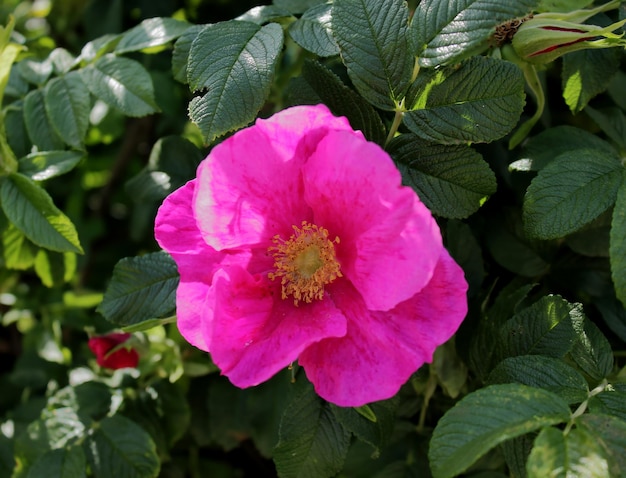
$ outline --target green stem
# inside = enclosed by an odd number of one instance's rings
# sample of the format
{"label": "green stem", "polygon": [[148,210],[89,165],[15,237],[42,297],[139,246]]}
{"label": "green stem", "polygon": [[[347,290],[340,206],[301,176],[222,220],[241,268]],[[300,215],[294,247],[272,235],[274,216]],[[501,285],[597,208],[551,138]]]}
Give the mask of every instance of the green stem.
{"label": "green stem", "polygon": [[585,413],[586,409],[587,409],[589,400],[594,396],[604,391],[609,384],[605,378],[600,384],[588,393],[587,399],[582,402],[577,409],[573,412],[567,425],[563,432],[564,436],[568,434],[575,423],[576,419]]}
{"label": "green stem", "polygon": [[394,137],[402,121],[403,115],[405,111],[404,104],[404,98],[400,103],[400,104],[396,106],[394,119],[388,133],[385,143],[385,148]]}

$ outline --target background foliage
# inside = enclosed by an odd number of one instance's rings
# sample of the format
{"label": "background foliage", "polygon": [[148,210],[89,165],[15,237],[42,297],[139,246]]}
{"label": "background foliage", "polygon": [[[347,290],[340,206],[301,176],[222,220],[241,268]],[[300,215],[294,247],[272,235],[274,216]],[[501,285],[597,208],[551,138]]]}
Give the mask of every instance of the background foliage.
{"label": "background foliage", "polygon": [[[495,41],[496,27],[532,13],[548,12],[547,21],[568,21],[606,27],[626,19],[625,2],[540,0],[504,1],[296,0],[253,1],[197,0],[162,2],[139,0],[4,1],[0,7],[0,300],[0,477],[79,476],[113,477],[256,476],[306,477],[505,476],[626,476],[626,180],[626,79],[623,44],[614,37],[613,48],[572,51],[559,58],[521,57],[515,43]],[[239,390],[222,378],[208,356],[186,344],[175,327],[176,265],[155,244],[152,233],[154,214],[163,198],[190,179],[210,147],[255,119],[291,105],[322,102],[389,151],[403,175],[437,217],[448,249],[466,272],[470,313],[454,339],[438,349],[432,364],[420,368],[395,398],[356,409],[337,407],[321,400],[296,367],[253,389]],[[119,328],[133,335],[124,345],[139,352],[139,366],[112,371],[97,366],[87,339]],[[541,46],[560,52],[553,27]],[[600,38],[597,34],[574,43],[581,48]],[[573,10],[598,7],[587,16]]]}

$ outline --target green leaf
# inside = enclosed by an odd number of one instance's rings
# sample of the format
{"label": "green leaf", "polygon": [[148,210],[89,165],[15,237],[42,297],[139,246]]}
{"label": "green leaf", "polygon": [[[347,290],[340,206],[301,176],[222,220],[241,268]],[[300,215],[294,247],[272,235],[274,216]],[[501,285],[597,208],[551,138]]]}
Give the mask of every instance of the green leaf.
{"label": "green leaf", "polygon": [[52,73],[53,69],[52,63],[49,59],[39,60],[28,58],[16,64],[16,67],[22,77],[28,82],[38,86],[43,85],[48,79]]}
{"label": "green leaf", "polygon": [[72,223],[53,203],[47,192],[27,177],[17,173],[12,173],[0,185],[0,202],[7,217],[14,225],[24,233],[27,238],[37,245],[53,251],[83,253],[75,227]]}
{"label": "green leaf", "polygon": [[626,174],[622,174],[623,178],[619,187],[617,194],[617,198],[613,212],[610,236],[610,245],[609,250],[611,269],[611,273],[617,297],[625,307],[626,305],[626,242],[624,239],[626,236]]}
{"label": "green leaf", "polygon": [[150,48],[163,45],[177,38],[185,32],[191,25],[187,22],[169,18],[154,17],[144,20],[138,25],[125,32],[122,36],[114,50],[116,54],[121,54]]}
{"label": "green leaf", "polygon": [[519,120],[524,104],[524,81],[522,71],[513,63],[486,57],[473,57],[456,66],[425,72],[419,76],[408,95],[412,100],[407,105],[408,110],[404,115],[404,123],[415,134],[429,141],[445,144],[462,144],[470,142],[489,142],[500,138],[512,130]]}
{"label": "green leaf", "polygon": [[64,174],[72,170],[85,156],[85,152],[75,151],[46,151],[31,153],[24,157],[19,159],[19,172],[24,175],[36,181],[41,181]]}
{"label": "green leaf", "polygon": [[559,396],[569,404],[581,403],[587,398],[588,386],[584,377],[576,370],[561,360],[539,355],[522,355],[524,356],[509,357],[498,364],[489,375],[487,382],[493,384],[513,382],[547,390]]}
{"label": "green leaf", "polygon": [[340,407],[331,405],[332,412],[341,425],[355,435],[358,439],[367,443],[372,446],[374,450],[371,458],[377,458],[389,442],[395,426],[395,413],[398,406],[398,400],[392,399],[373,403],[368,405],[369,411],[366,412],[352,408]]}
{"label": "green leaf", "polygon": [[281,23],[281,20],[286,20],[291,21],[296,20],[288,9],[271,5],[260,5],[252,8],[238,17],[234,18],[235,20],[251,22],[256,24],[261,25],[274,21]]}
{"label": "green leaf", "polygon": [[431,67],[451,63],[487,48],[489,38],[495,31],[496,26],[507,20],[525,16],[533,10],[537,0],[461,0],[453,2],[442,2],[438,0],[423,0],[418,4],[411,23],[410,34],[420,66]]}
{"label": "green leaf", "polygon": [[187,67],[190,49],[193,42],[198,35],[200,31],[207,27],[204,25],[193,25],[186,30],[175,42],[172,57],[172,71],[175,80],[184,84],[188,84],[187,73]]}
{"label": "green leaf", "polygon": [[62,448],[48,451],[38,459],[28,471],[27,478],[47,478],[52,476],[60,478],[75,478],[86,477],[86,462],[85,455],[82,448],[77,446],[73,446],[68,448]]}
{"label": "green leaf", "polygon": [[274,460],[279,477],[284,478],[309,476],[322,477],[332,477],[341,470],[349,447],[350,432],[343,427],[334,416],[329,404],[325,403],[308,387],[306,392],[301,394],[285,410],[279,431],[279,441],[274,450]]}
{"label": "green leaf", "polygon": [[72,252],[60,253],[40,249],[37,254],[35,262],[35,271],[45,286],[50,288],[61,285],[70,281],[74,276],[77,264],[76,258],[76,254]]}
{"label": "green leaf", "polygon": [[136,478],[149,478],[158,477],[160,465],[155,445],[148,434],[134,422],[120,415],[104,418],[95,430],[93,435],[89,436],[85,444],[88,459],[92,470],[95,476],[125,478],[129,477]]}
{"label": "green leaf", "polygon": [[[23,109],[9,109],[5,111],[4,122],[7,143],[16,157],[24,156],[31,151],[32,145],[24,121],[24,113]],[[3,148],[5,156],[10,154]]]}
{"label": "green leaf", "polygon": [[353,129],[362,131],[366,138],[380,145],[384,144],[386,137],[386,131],[383,123],[377,111],[357,93],[348,87],[332,72],[320,63],[313,60],[306,60],[302,70],[302,77],[320,98],[316,102],[320,100],[337,116],[343,116],[347,117]]}
{"label": "green leaf", "polygon": [[2,247],[2,257],[4,260],[4,266],[11,269],[25,270],[33,266],[38,248],[29,240],[26,237],[14,224],[10,223],[7,228],[2,231],[2,237],[1,241]]}
{"label": "green leaf", "polygon": [[24,98],[24,121],[28,135],[31,141],[38,149],[43,151],[50,150],[59,150],[63,149],[64,144],[62,139],[57,134],[46,112],[44,101],[44,95],[42,90],[33,90]]}
{"label": "green leaf", "polygon": [[440,419],[433,433],[429,449],[429,458],[434,478],[448,478],[460,474],[493,447],[507,440],[553,424],[563,423],[569,419],[570,411],[566,402],[556,395],[544,390],[519,384],[490,385],[468,395],[461,400]]}
{"label": "green leaf", "polygon": [[15,459],[13,449],[13,442],[7,438],[2,434],[0,434],[0,476],[4,476],[8,477],[12,476],[12,473],[15,466]]}
{"label": "green leaf", "polygon": [[521,355],[542,355],[555,358],[561,358],[570,351],[579,337],[579,332],[582,328],[582,323],[585,317],[580,304],[571,304],[559,296],[549,294],[516,314],[500,328],[498,341],[500,354],[502,358]]}
{"label": "green leaf", "polygon": [[588,319],[585,319],[579,332],[579,338],[570,352],[570,356],[574,361],[587,375],[596,380],[600,380],[608,376],[611,372],[613,368],[614,360],[613,352],[610,344],[607,339],[597,326]]}
{"label": "green leaf", "polygon": [[625,150],[626,148],[626,115],[617,107],[608,107],[601,109],[595,109],[587,105],[584,110],[591,118],[606,134],[606,135],[618,145],[620,149]]}
{"label": "green leaf", "polygon": [[194,97],[189,105],[189,114],[192,121],[198,125],[206,143],[210,143],[217,137],[247,124],[253,120],[265,102],[269,92],[276,63],[283,44],[283,33],[281,27],[273,22],[262,27],[249,22],[229,21],[208,26],[199,33],[191,45],[187,70],[190,87],[194,92],[208,90],[204,95]]}
{"label": "green leaf", "polygon": [[69,145],[77,149],[82,149],[89,122],[90,102],[89,91],[78,72],[70,72],[61,77],[55,78],[47,83],[44,92],[45,108],[51,123],[58,135]]}
{"label": "green leaf", "polygon": [[348,70],[348,74],[355,87],[364,98],[375,106],[384,110],[394,110],[401,102],[410,82],[413,65],[412,59],[408,52],[407,36],[408,22],[408,9],[405,2],[396,0],[335,0],[332,9],[332,24],[333,34],[341,52],[342,59]]}
{"label": "green leaf", "polygon": [[175,307],[175,293],[179,280],[176,264],[169,255],[163,252],[156,252],[137,257],[124,258],[117,263],[102,302],[97,309],[107,320],[121,326],[133,325],[149,319],[170,315]]}
{"label": "green leaf", "polygon": [[303,14],[301,18],[289,26],[289,34],[293,40],[303,48],[311,52],[320,57],[329,57],[339,54],[339,48],[332,35],[331,24],[331,4],[323,4],[312,7]]}
{"label": "green leaf", "polygon": [[160,111],[154,99],[154,91],[151,77],[147,70],[139,63],[130,59],[116,56],[112,54],[108,54],[101,57],[94,63],[80,70],[84,83],[95,97],[116,108],[128,116],[137,117],[148,115]]}
{"label": "green leaf", "polygon": [[626,384],[620,383],[608,385],[602,392],[594,396],[589,399],[589,408],[592,413],[601,413],[614,416],[626,422]]}
{"label": "green leaf", "polygon": [[566,436],[562,430],[551,427],[542,430],[537,437],[527,462],[528,478],[567,477],[610,478],[608,463],[601,448],[594,436],[581,429],[571,430]]}
{"label": "green leaf", "polygon": [[49,58],[53,66],[53,70],[55,74],[60,75],[67,73],[70,69],[74,66],[75,58],[70,52],[63,48],[56,48],[50,53]]}
{"label": "green leaf", "polygon": [[327,2],[327,0],[273,0],[273,4],[277,7],[289,11],[293,14],[299,14],[304,12],[318,5],[323,4]]}
{"label": "green leaf", "polygon": [[616,156],[618,152],[608,142],[585,130],[570,125],[560,125],[543,131],[537,135],[529,139],[525,146],[520,158],[510,165],[508,169],[519,171],[539,171],[549,164],[552,160],[564,153],[571,153],[581,149],[595,150],[605,154]]}
{"label": "green leaf", "polygon": [[611,476],[622,477],[626,468],[626,455],[623,450],[626,450],[626,422],[613,416],[600,414],[585,414],[577,419],[576,424],[588,431],[600,444],[609,458],[611,465]]}
{"label": "green leaf", "polygon": [[618,49],[590,49],[572,52],[563,56],[562,80],[563,86],[563,96],[572,113],[575,114],[583,110],[589,101],[598,94],[606,90],[613,77],[619,68],[621,53]]}
{"label": "green leaf", "polygon": [[597,150],[581,149],[576,151],[561,154],[540,171],[527,189],[523,206],[523,220],[527,234],[531,237],[539,239],[551,239],[563,237],[577,230],[597,217],[615,203],[622,176],[622,166],[618,157]]}
{"label": "green leaf", "polygon": [[497,185],[495,176],[480,154],[465,145],[443,145],[432,143],[412,134],[403,134],[393,139],[387,150],[396,162],[403,178],[403,182],[411,186],[430,210],[436,215],[448,218],[464,218],[474,213],[491,194],[495,193]]}
{"label": "green leaf", "polygon": [[485,271],[482,249],[470,227],[460,220],[449,220],[445,229],[446,247],[452,257],[462,268],[469,286],[468,297],[474,297],[480,289],[486,274]]}

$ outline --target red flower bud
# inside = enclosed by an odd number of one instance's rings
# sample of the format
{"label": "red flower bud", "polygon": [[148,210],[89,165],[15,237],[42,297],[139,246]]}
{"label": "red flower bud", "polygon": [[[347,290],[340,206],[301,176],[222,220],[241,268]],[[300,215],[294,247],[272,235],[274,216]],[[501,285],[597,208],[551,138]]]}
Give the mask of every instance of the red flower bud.
{"label": "red flower bud", "polygon": [[139,358],[137,351],[131,348],[119,347],[131,337],[131,334],[125,333],[113,333],[102,336],[89,338],[88,346],[96,356],[98,365],[105,368],[114,369],[129,367],[133,368],[137,366]]}

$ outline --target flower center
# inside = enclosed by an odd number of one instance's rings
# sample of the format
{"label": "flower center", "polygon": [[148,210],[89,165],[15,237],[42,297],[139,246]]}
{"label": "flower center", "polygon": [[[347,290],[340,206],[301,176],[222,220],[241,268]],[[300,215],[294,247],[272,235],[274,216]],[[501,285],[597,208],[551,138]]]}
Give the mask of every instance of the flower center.
{"label": "flower center", "polygon": [[338,236],[331,242],[327,229],[303,221],[301,227],[293,226],[294,233],[287,241],[277,235],[273,238],[274,246],[269,247],[268,251],[273,255],[275,272],[267,274],[271,281],[281,277],[282,299],[293,296],[296,307],[300,300],[309,303],[316,299],[323,299],[324,286],[332,282],[337,278],[342,276],[335,252],[335,245],[340,242]]}

